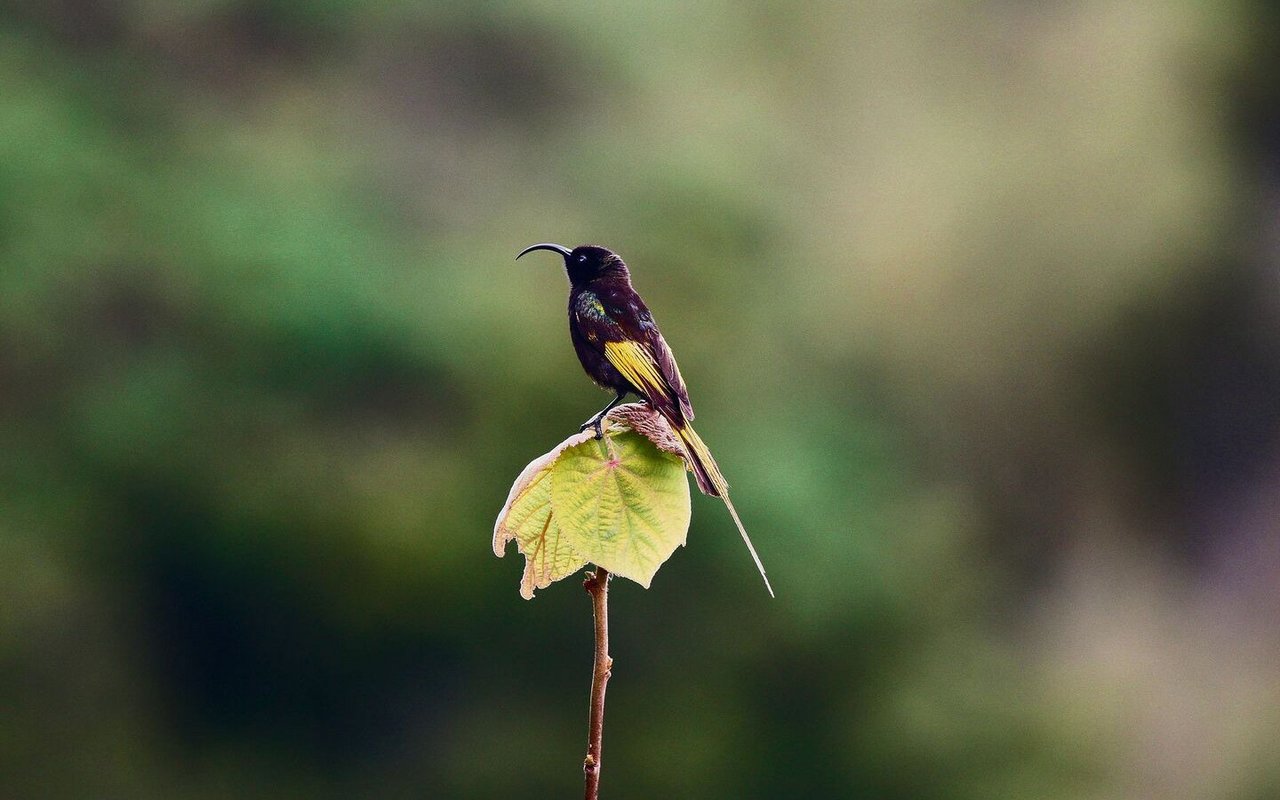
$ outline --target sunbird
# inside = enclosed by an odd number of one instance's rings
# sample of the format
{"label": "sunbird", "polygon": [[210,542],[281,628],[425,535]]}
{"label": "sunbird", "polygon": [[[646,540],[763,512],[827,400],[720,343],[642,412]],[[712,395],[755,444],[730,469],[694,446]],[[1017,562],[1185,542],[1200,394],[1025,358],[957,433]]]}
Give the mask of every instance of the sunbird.
{"label": "sunbird", "polygon": [[645,302],[633,288],[628,267],[617,254],[599,245],[582,245],[572,249],[553,243],[538,243],[523,249],[516,258],[537,250],[549,250],[562,255],[570,284],[568,315],[571,342],[586,373],[599,386],[617,395],[600,411],[580,427],[580,432],[594,427],[597,439],[601,437],[603,417],[630,393],[638,396],[665,419],[682,443],[699,489],[705,494],[723,499],[772,597],[773,593],[761,562],[728,495],[728,485],[710,451],[690,423],[694,414],[687,390],[676,361]]}

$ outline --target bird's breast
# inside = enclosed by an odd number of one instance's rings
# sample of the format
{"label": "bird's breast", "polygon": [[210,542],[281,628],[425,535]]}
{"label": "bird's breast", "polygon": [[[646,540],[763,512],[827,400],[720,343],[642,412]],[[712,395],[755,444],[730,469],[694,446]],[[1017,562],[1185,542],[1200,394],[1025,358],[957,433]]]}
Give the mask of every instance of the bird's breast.
{"label": "bird's breast", "polygon": [[589,290],[581,290],[575,299],[573,310],[575,314],[584,319],[593,319],[603,321],[609,318],[603,303],[597,295]]}
{"label": "bird's breast", "polygon": [[598,346],[602,341],[612,338],[611,334],[615,331],[617,324],[610,315],[600,297],[589,290],[582,290],[571,299],[570,308],[571,322],[582,337],[592,344]]}

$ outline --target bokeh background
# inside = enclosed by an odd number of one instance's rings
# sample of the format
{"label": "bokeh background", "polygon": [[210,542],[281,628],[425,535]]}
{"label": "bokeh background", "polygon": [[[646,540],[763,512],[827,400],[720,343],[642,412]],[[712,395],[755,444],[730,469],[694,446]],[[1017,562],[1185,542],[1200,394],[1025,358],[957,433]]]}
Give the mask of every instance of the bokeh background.
{"label": "bokeh background", "polygon": [[1276,798],[1280,789],[1280,159],[1280,17],[1274,4],[1242,2],[690,3],[11,0],[0,1],[0,796],[16,798],[556,798],[580,793],[592,635],[588,601],[575,578],[521,601],[519,557],[493,558],[490,528],[516,474],[609,399],[583,377],[565,333],[565,276],[553,257],[511,260],[531,242],[602,243],[621,252],[679,356],[699,415],[779,594],[770,602],[722,506],[696,495],[691,535],[648,590],[616,581],[603,791],[608,798]]}

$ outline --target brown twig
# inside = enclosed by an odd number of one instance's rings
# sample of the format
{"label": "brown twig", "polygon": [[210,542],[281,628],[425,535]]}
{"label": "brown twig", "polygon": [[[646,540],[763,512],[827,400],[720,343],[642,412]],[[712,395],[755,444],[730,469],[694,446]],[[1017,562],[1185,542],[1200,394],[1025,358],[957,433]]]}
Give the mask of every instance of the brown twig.
{"label": "brown twig", "polygon": [[595,634],[594,668],[591,690],[588,737],[588,750],[584,763],[585,787],[585,800],[597,800],[601,765],[601,752],[606,684],[611,674],[612,660],[608,654],[608,635],[607,598],[609,574],[604,568],[597,567],[594,574],[584,580],[584,588],[592,597]]}

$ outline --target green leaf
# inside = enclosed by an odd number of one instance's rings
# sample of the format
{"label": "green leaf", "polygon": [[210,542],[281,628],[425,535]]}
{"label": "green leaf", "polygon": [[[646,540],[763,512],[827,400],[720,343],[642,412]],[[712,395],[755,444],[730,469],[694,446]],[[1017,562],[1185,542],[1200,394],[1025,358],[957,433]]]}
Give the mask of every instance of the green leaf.
{"label": "green leaf", "polygon": [[691,513],[689,489],[682,459],[660,451],[649,439],[633,431],[625,430],[605,437],[604,441],[590,441],[566,449],[553,467],[551,491],[556,518],[574,550],[594,564],[648,587],[654,574],[678,546],[685,544]]}
{"label": "green leaf", "polygon": [[569,438],[548,453],[531,462],[517,478],[495,525],[493,544],[495,555],[503,557],[508,542],[515,540],[519,551],[526,559],[520,586],[520,595],[531,600],[535,591],[574,573],[587,563],[585,558],[574,552],[567,538],[563,536],[552,511],[551,484],[551,468],[566,447],[589,440],[593,433],[587,432]]}
{"label": "green leaf", "polygon": [[500,558],[512,539],[526,559],[520,592],[528,600],[535,591],[576,572],[589,562],[648,587],[659,566],[686,540],[691,513],[684,461],[672,452],[675,446],[670,432],[654,422],[655,414],[634,404],[618,408],[606,418],[604,440],[595,440],[591,432],[576,434],[528,465],[515,482],[495,525],[493,547]]}

